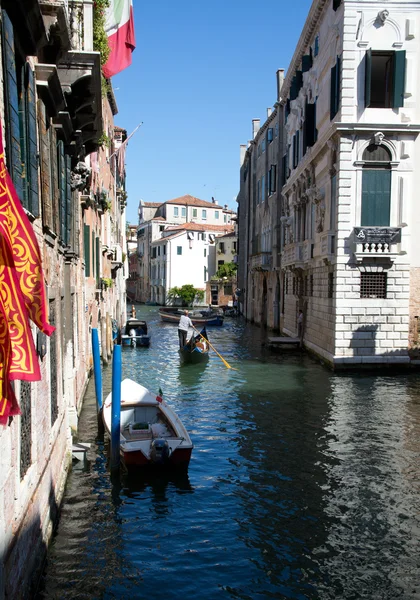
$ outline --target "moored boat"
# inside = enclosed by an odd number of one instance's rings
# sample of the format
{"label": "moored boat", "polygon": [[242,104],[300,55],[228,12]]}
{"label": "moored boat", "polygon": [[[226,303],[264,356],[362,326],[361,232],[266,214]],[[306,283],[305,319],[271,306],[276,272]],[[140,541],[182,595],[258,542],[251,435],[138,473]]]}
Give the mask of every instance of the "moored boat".
{"label": "moored boat", "polygon": [[203,362],[207,360],[209,355],[209,346],[207,341],[207,333],[204,327],[199,334],[191,337],[190,339],[180,351],[181,359],[186,363],[194,363]]}
{"label": "moored boat", "polygon": [[[120,450],[121,458],[127,467],[188,467],[193,447],[189,434],[179,418],[160,396],[154,394],[143,386],[129,379],[124,379],[121,384],[121,407]],[[110,393],[104,402],[102,415],[105,427],[110,435],[111,428],[112,393]]]}
{"label": "moored boat", "polygon": [[[195,326],[223,326],[224,316],[216,313],[204,314],[208,311],[190,311],[188,315]],[[175,309],[161,308],[159,310],[159,314],[162,321],[171,323],[178,324],[181,317],[184,311],[181,309]]]}
{"label": "moored boat", "polygon": [[121,346],[149,346],[150,342],[150,335],[148,331],[148,327],[146,321],[133,318],[129,318],[123,328],[121,335]]}

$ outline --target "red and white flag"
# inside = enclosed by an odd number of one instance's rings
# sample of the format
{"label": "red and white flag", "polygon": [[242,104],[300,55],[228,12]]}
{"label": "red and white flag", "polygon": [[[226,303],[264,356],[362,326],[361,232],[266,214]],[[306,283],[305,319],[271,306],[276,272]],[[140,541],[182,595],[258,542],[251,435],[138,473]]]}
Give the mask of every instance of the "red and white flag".
{"label": "red and white flag", "polygon": [[133,13],[133,0],[110,0],[110,4],[106,12],[106,21],[105,28],[108,38],[108,42],[110,49],[110,54],[106,63],[103,67],[103,73],[106,78],[111,77],[128,67],[132,61],[132,53],[135,48],[135,37]]}

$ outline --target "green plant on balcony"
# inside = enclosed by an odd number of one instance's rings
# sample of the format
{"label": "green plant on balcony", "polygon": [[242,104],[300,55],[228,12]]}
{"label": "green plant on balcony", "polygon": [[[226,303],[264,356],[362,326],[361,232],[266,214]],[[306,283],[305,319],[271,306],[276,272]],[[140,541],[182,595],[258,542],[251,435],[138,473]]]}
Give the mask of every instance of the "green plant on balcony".
{"label": "green plant on balcony", "polygon": [[108,37],[105,30],[106,16],[106,10],[110,4],[110,0],[95,0],[93,11],[93,50],[100,52],[100,57],[101,65],[103,65],[107,62],[110,52],[108,41]]}
{"label": "green plant on balcony", "polygon": [[187,284],[180,287],[176,287],[171,288],[168,292],[167,297],[169,301],[173,301],[180,298],[182,306],[191,306],[196,298],[199,301],[203,300],[204,296],[204,291],[196,288],[192,284]]}
{"label": "green plant on balcony", "polygon": [[113,286],[113,279],[111,278],[102,278],[102,285],[103,289],[107,289]]}
{"label": "green plant on balcony", "polygon": [[98,141],[98,144],[101,146],[105,146],[109,148],[111,144],[111,141],[109,137],[104,130],[101,135]]}
{"label": "green plant on balcony", "polygon": [[216,275],[218,278],[227,277],[233,277],[236,273],[237,269],[237,265],[236,264],[232,262],[221,264],[217,271]]}

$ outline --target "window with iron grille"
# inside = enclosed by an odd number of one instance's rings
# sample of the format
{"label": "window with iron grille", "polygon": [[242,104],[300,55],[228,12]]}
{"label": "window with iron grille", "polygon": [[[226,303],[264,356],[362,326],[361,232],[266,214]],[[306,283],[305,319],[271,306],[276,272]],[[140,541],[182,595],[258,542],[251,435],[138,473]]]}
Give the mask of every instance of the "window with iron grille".
{"label": "window with iron grille", "polygon": [[293,276],[292,279],[292,294],[295,295],[296,293],[296,277]]}
{"label": "window with iron grille", "polygon": [[387,298],[387,273],[361,273],[360,288],[360,298]]}
{"label": "window with iron grille", "polygon": [[310,275],[309,282],[309,296],[313,297],[314,287],[314,279],[313,275]]}
{"label": "window with iron grille", "polygon": [[286,275],[284,280],[285,290],[285,294],[288,295],[289,293],[289,280],[288,275]]}
{"label": "window with iron grille", "polygon": [[305,276],[304,281],[304,295],[307,296],[308,296],[308,276]]}
{"label": "window with iron grille", "polygon": [[21,411],[20,428],[20,477],[22,480],[32,462],[31,448],[32,442],[32,436],[31,401],[31,383],[23,380],[20,387],[20,407]]}
{"label": "window with iron grille", "polygon": [[[51,386],[50,390],[51,412],[51,425],[53,425],[58,415],[58,396],[57,373],[57,355],[56,334],[50,337],[50,378]],[[49,311],[50,324],[54,326],[56,325],[56,304],[55,300],[50,300]]]}
{"label": "window with iron grille", "polygon": [[333,298],[334,288],[334,274],[332,273],[328,273],[328,298]]}

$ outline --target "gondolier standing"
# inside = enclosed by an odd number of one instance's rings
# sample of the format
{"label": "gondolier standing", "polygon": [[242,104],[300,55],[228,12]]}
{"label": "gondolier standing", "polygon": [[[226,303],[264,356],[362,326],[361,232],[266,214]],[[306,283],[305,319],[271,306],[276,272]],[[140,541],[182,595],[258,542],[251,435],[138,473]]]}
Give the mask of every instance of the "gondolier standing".
{"label": "gondolier standing", "polygon": [[187,339],[187,334],[190,327],[193,328],[193,324],[191,320],[188,315],[189,314],[188,310],[184,310],[184,315],[181,316],[178,327],[179,344],[181,350],[185,346]]}

